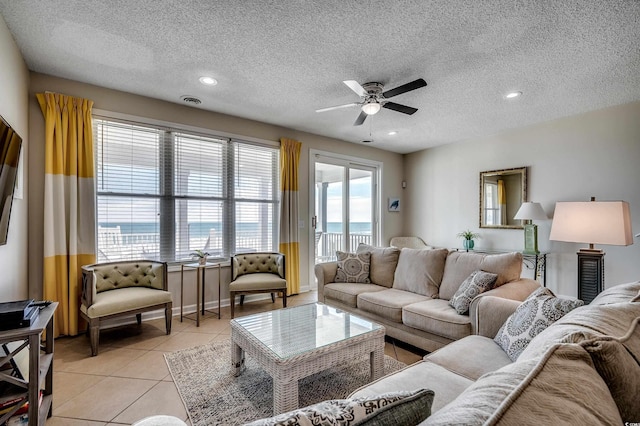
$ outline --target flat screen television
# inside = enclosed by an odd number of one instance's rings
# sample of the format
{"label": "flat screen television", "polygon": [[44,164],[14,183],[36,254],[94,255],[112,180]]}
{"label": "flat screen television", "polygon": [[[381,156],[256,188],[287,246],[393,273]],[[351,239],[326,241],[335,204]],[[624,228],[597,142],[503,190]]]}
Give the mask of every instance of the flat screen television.
{"label": "flat screen television", "polygon": [[9,221],[14,193],[18,168],[22,139],[6,121],[0,115],[0,245],[6,245],[9,226]]}

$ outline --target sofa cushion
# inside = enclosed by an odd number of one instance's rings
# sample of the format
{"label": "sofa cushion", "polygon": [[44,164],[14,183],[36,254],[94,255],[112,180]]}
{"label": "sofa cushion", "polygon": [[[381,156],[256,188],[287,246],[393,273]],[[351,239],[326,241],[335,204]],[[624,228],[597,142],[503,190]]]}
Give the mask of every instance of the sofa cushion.
{"label": "sofa cushion", "polygon": [[631,423],[640,419],[640,405],[639,401],[640,391],[640,316],[633,321],[628,332],[623,336],[619,338],[608,336],[598,337],[579,343],[590,355],[596,369],[607,385],[618,407],[623,421]]}
{"label": "sofa cushion", "polygon": [[433,298],[437,298],[444,271],[448,250],[444,249],[417,249],[403,248],[399,256],[398,263],[394,277],[393,289],[404,290]]}
{"label": "sofa cushion", "polygon": [[324,286],[324,296],[325,300],[332,299],[352,307],[357,307],[357,296],[362,293],[382,291],[386,289],[386,287],[374,284],[344,283],[331,283]]}
{"label": "sofa cushion", "polygon": [[402,321],[405,325],[454,340],[462,338],[471,334],[471,321],[468,315],[459,315],[449,304],[448,300],[436,299],[429,299],[406,305],[402,310]]}
{"label": "sofa cushion", "polygon": [[347,253],[340,251],[336,251],[337,261],[337,270],[335,278],[335,282],[364,283],[370,283],[369,273],[371,253],[367,252],[357,253]]}
{"label": "sofa cushion", "polygon": [[97,265],[93,268],[96,290],[98,293],[106,291],[128,287],[146,287],[164,290],[164,285],[163,264],[155,262],[129,262],[125,261],[121,263],[113,263],[102,265]]}
{"label": "sofa cushion", "polygon": [[357,253],[366,252],[371,252],[370,269],[369,275],[372,283],[391,288],[393,285],[394,276],[400,253],[400,249],[393,247],[374,247],[368,244],[360,243],[357,249]]}
{"label": "sofa cushion", "polygon": [[365,396],[373,396],[386,392],[404,390],[414,390],[427,387],[435,392],[432,408],[433,413],[454,399],[473,383],[471,380],[454,374],[443,367],[431,362],[425,361],[420,361],[370,383],[354,391],[348,398],[357,398]]}
{"label": "sofa cushion", "polygon": [[513,425],[618,425],[622,424],[622,419],[605,383],[595,370],[589,356],[582,347],[574,344],[559,344],[552,347],[540,358],[510,364],[496,371],[484,375],[450,403],[430,416],[422,425],[450,425],[454,424]]}
{"label": "sofa cushion", "polygon": [[82,304],[80,309],[90,318],[97,318],[109,315],[130,311],[136,309],[172,302],[172,296],[171,292],[143,287],[127,287],[116,290],[104,291],[97,294],[94,299],[92,305],[88,308]]}
{"label": "sofa cushion", "polygon": [[371,426],[392,424],[397,425],[416,425],[430,415],[434,392],[430,390],[421,389],[416,391],[388,392],[381,395],[351,399],[329,400],[320,403],[249,423],[248,426],[293,425],[305,426],[318,425],[327,425],[346,426],[350,425]]}
{"label": "sofa cushion", "polygon": [[[547,350],[547,348],[558,342],[576,343],[600,336],[612,336],[619,337],[625,334],[636,317],[640,316],[640,303],[621,302],[623,303],[612,303],[601,305],[586,305],[573,310],[536,336],[522,353],[519,359],[534,358],[539,356]],[[618,293],[615,287],[604,291],[607,292]]]}
{"label": "sofa cushion", "polygon": [[620,284],[610,288],[606,289],[595,297],[589,305],[593,306],[626,302],[631,302],[640,295],[640,281],[630,283]]}
{"label": "sofa cushion", "polygon": [[276,274],[270,273],[252,273],[248,274],[238,275],[236,279],[229,283],[229,291],[244,291],[248,289],[255,290],[262,290],[283,289],[287,289],[287,281]]}
{"label": "sofa cushion", "polygon": [[477,335],[470,335],[461,339],[451,343],[425,356],[425,360],[435,363],[456,374],[474,381],[478,380],[484,374],[495,371],[513,362],[510,359],[502,349],[490,338]]}
{"label": "sofa cushion", "polygon": [[493,255],[489,255],[467,252],[451,252],[446,259],[446,264],[439,293],[439,297],[448,300],[452,298],[464,280],[475,270],[481,270],[492,273],[499,274],[493,287],[498,287],[508,282],[516,280],[520,277],[522,266],[522,254],[517,252]]}
{"label": "sofa cushion", "polygon": [[398,323],[402,323],[402,308],[407,305],[429,299],[425,296],[405,291],[394,289],[386,289],[381,291],[365,293],[362,293],[357,296],[357,307],[364,311],[369,312]]}
{"label": "sofa cushion", "polygon": [[455,309],[458,314],[463,315],[468,313],[470,304],[473,299],[480,294],[492,288],[497,278],[497,274],[490,273],[478,270],[471,273],[461,285],[449,302],[451,306]]}
{"label": "sofa cushion", "polygon": [[516,361],[518,357],[534,337],[550,325],[575,308],[584,305],[583,301],[576,299],[569,299],[557,298],[548,288],[542,287],[533,292],[516,310],[506,321],[498,332],[494,340],[498,343],[512,360]]}

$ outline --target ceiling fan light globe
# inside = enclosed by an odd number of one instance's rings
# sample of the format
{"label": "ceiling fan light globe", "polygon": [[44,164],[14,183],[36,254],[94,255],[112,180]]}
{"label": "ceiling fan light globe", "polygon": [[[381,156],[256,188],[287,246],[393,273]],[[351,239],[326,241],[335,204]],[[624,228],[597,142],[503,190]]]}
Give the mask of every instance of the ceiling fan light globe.
{"label": "ceiling fan light globe", "polygon": [[373,115],[380,111],[381,107],[379,103],[375,102],[370,102],[363,105],[362,106],[362,111],[368,115]]}

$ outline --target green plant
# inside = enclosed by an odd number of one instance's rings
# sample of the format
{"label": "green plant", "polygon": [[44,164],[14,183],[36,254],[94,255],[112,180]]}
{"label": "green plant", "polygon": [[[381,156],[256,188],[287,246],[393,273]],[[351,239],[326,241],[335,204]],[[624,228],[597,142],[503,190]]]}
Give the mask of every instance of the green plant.
{"label": "green plant", "polygon": [[481,238],[480,234],[472,232],[473,231],[467,230],[457,234],[457,237],[460,237],[466,240],[480,239]]}
{"label": "green plant", "polygon": [[194,252],[190,253],[190,256],[196,258],[204,258],[210,255],[210,253],[206,252],[205,252],[202,250],[195,250]]}

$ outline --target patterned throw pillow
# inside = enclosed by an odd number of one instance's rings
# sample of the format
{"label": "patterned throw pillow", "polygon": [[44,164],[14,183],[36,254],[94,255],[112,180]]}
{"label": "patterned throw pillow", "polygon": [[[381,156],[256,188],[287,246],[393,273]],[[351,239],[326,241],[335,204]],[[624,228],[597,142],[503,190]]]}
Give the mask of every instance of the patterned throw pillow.
{"label": "patterned throw pillow", "polygon": [[392,392],[377,396],[372,396],[352,399],[330,400],[265,419],[258,420],[244,426],[274,426],[297,425],[301,426],[322,425],[337,425],[342,426],[352,425],[367,426],[400,425],[413,426],[425,420],[431,413],[431,407],[435,393],[431,390],[421,389],[416,391],[410,391]]}
{"label": "patterned throw pillow", "polygon": [[337,270],[334,282],[357,283],[370,283],[369,273],[370,269],[370,262],[371,252],[356,253],[348,253],[337,251],[336,254],[338,262],[337,263]]}
{"label": "patterned throw pillow", "polygon": [[584,304],[583,300],[558,298],[547,288],[541,287],[528,296],[525,300],[505,322],[493,340],[502,348],[512,361],[516,361],[519,356],[533,338],[550,325],[572,310]]}
{"label": "patterned throw pillow", "polygon": [[463,315],[468,313],[470,304],[473,299],[480,294],[492,288],[496,281],[498,276],[498,274],[478,270],[471,273],[471,274],[461,285],[449,302],[450,306],[454,308],[458,314]]}

